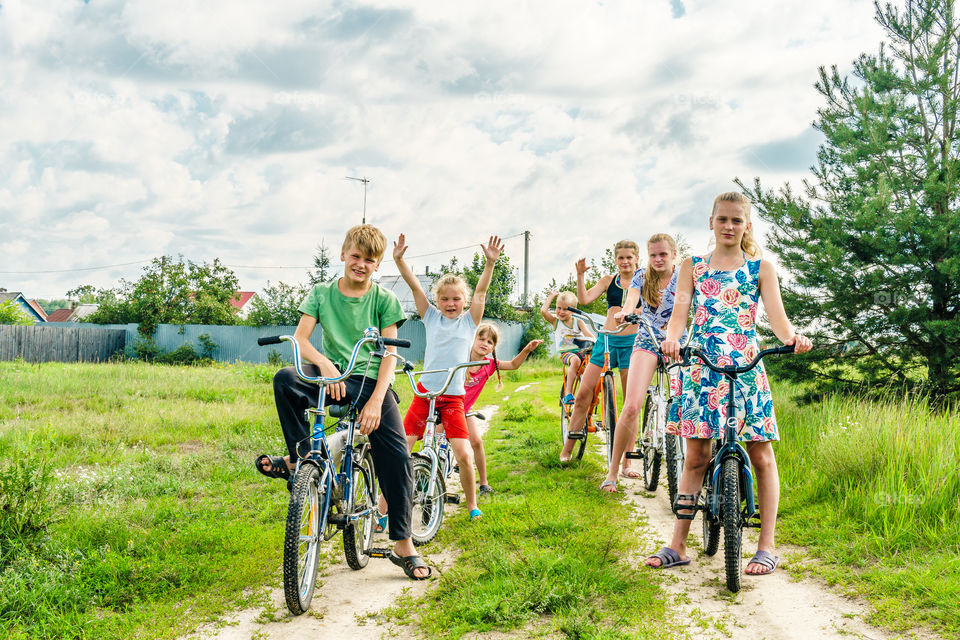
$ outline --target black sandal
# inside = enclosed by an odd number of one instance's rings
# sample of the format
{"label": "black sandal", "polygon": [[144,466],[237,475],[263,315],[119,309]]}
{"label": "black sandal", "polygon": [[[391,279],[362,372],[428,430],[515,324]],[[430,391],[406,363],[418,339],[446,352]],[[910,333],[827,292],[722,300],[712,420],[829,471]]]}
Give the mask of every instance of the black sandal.
{"label": "black sandal", "polygon": [[[277,478],[290,481],[291,473],[283,457],[273,456],[262,454],[255,461],[255,466],[258,472],[269,478]],[[262,462],[266,460],[270,465],[270,470],[264,469]]]}
{"label": "black sandal", "polygon": [[[403,568],[405,574],[412,580],[423,580],[429,578],[432,574],[432,568],[427,565],[423,561],[419,555],[414,555],[403,557],[398,556],[395,551],[391,551],[389,558],[392,563]],[[426,568],[428,572],[425,576],[419,577],[413,572],[419,568]]]}

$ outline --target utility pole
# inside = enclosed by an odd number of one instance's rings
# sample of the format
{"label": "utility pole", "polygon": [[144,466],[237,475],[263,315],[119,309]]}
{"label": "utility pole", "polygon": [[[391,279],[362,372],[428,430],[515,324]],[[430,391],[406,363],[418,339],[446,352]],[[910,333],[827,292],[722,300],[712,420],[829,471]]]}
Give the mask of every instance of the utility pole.
{"label": "utility pole", "polygon": [[358,181],[363,183],[364,187],[363,210],[362,224],[366,224],[365,219],[366,197],[367,190],[367,186],[371,181],[369,178],[365,177],[360,178],[347,176],[346,179]]}
{"label": "utility pole", "polygon": [[529,307],[529,302],[528,294],[529,288],[529,253],[530,231],[524,231],[524,279],[523,302],[523,307]]}

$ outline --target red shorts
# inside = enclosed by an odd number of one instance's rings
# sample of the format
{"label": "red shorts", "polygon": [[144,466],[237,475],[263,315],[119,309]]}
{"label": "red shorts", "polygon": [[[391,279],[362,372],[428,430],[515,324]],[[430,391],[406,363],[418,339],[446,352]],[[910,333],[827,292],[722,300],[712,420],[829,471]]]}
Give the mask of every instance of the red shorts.
{"label": "red shorts", "polygon": [[[455,438],[469,438],[464,409],[464,395],[440,395],[435,402],[435,409],[440,413],[440,420],[448,440]],[[419,439],[424,435],[429,408],[429,401],[425,399],[415,396],[404,418],[404,429],[407,436],[415,436]],[[425,393],[426,389],[418,383],[418,389],[421,393]]]}

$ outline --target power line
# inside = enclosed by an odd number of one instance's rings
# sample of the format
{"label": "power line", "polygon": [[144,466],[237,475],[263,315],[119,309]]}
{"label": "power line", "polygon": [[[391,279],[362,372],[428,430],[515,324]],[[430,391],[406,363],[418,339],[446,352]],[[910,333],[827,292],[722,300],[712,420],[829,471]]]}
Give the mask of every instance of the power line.
{"label": "power line", "polygon": [[[0,271],[0,274],[30,275],[102,270],[151,262],[151,259],[107,265],[66,269],[33,271]],[[222,266],[233,268],[256,269],[313,269],[315,265],[303,266],[248,265],[225,264]],[[428,253],[409,256],[405,258],[412,258],[429,257],[476,247],[478,243],[474,243],[464,246]],[[525,232],[521,232],[501,239],[506,240],[523,236]],[[385,263],[391,263],[395,262],[391,259],[381,261]]]}

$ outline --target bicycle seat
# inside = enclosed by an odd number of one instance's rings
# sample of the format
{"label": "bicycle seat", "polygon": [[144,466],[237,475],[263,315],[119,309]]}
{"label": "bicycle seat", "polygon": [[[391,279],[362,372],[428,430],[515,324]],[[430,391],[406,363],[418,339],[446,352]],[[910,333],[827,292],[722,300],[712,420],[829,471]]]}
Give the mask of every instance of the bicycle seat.
{"label": "bicycle seat", "polygon": [[341,418],[346,416],[349,412],[350,404],[332,404],[326,406],[327,416],[335,418]]}

